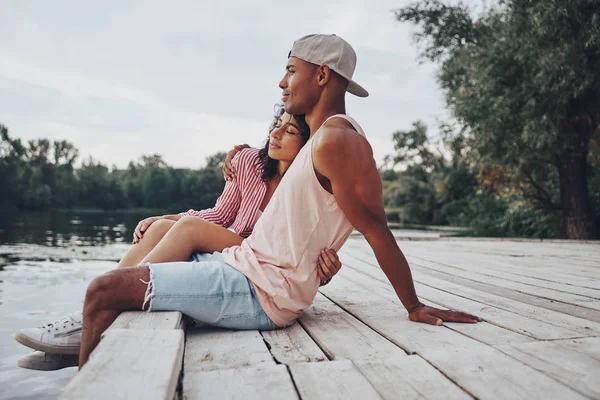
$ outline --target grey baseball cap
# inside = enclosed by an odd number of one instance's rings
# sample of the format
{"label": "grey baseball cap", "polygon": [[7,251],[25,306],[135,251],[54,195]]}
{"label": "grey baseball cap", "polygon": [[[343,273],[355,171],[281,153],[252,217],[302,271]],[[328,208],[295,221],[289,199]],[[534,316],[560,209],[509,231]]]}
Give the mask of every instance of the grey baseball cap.
{"label": "grey baseball cap", "polygon": [[350,82],[346,91],[359,97],[366,97],[370,94],[352,79],[356,67],[357,57],[355,52],[350,44],[340,37],[335,35],[315,34],[311,34],[303,37],[295,41],[288,57],[296,57],[310,63],[318,65],[324,64]]}

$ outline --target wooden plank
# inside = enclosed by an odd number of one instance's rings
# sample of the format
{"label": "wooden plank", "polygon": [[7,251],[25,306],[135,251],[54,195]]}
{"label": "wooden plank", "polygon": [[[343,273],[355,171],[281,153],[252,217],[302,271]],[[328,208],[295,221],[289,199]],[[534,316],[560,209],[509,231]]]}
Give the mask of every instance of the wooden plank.
{"label": "wooden plank", "polygon": [[354,361],[355,365],[379,393],[383,399],[389,400],[406,399],[432,399],[460,400],[473,399],[470,395],[461,389],[417,354],[411,356],[380,360],[370,360]]}
{"label": "wooden plank", "polygon": [[181,312],[151,312],[151,313],[143,311],[125,311],[127,312],[122,312],[108,329],[181,329],[183,321],[182,314]]}
{"label": "wooden plank", "polygon": [[593,299],[600,299],[600,291],[571,285],[567,285],[563,283],[550,281],[539,277],[528,277],[512,274],[501,270],[502,266],[497,266],[493,268],[487,267],[481,263],[475,264],[475,261],[469,260],[465,258],[459,261],[456,261],[449,257],[445,257],[443,261],[432,261],[420,257],[408,256],[409,264],[420,263],[423,265],[429,265],[433,264],[438,265],[443,268],[451,268],[453,271],[457,269],[463,270],[469,273],[478,273],[485,276],[500,278],[507,281],[511,281],[538,287],[550,289],[560,292],[574,294]]}
{"label": "wooden plank", "polygon": [[292,380],[285,365],[264,364],[256,367],[252,367],[206,371],[197,371],[192,373],[184,372],[183,398],[189,400],[220,400],[224,399],[235,400],[278,400],[299,399]]}
{"label": "wooden plank", "polygon": [[92,354],[88,362],[67,386],[60,399],[105,399],[109,397],[113,399],[130,399],[134,398],[151,399],[173,399],[181,370],[184,347],[184,334],[182,330],[139,330],[113,329],[108,332]]}
{"label": "wooden plank", "polygon": [[382,358],[407,355],[404,351],[343,310],[321,294],[318,293],[313,302],[312,306],[301,315],[299,321],[330,359],[348,359],[355,360],[373,358]]}
{"label": "wooden plank", "polygon": [[[359,319],[409,353],[415,353],[424,348],[442,348],[454,346],[467,346],[474,341],[471,337],[457,332],[445,326],[440,327],[410,322],[406,311],[397,298],[391,287],[348,268],[338,274],[330,284],[320,289],[325,295]],[[506,343],[506,337],[516,337],[515,342],[519,340],[533,340],[487,323],[481,323],[476,325],[464,325],[465,328],[476,327],[475,336],[482,335],[477,339],[494,343]],[[487,329],[479,327],[487,324]]]}
{"label": "wooden plank", "polygon": [[[540,302],[540,304],[545,304],[545,308],[552,307],[552,302],[556,301],[594,310],[600,311],[600,300],[571,293],[567,293],[552,289],[545,288],[483,274],[475,271],[467,271],[459,268],[444,266],[432,262],[419,260],[415,262],[411,262],[411,269],[422,269],[423,272],[434,273],[429,271],[435,271],[434,275],[446,279],[452,278],[460,280],[462,285],[476,285],[470,287],[484,287],[482,284],[489,287],[485,291],[491,291],[496,290],[495,294],[501,292],[507,296],[510,295],[510,291],[514,292],[513,296],[526,295],[530,297],[536,296],[549,302]],[[461,278],[477,283],[479,284],[468,283]],[[493,288],[509,289],[509,291],[504,291]],[[528,301],[535,301],[533,298]]]}
{"label": "wooden plank", "polygon": [[540,342],[500,346],[501,351],[546,374],[576,391],[591,398],[600,398],[600,361],[589,356],[583,351],[577,351],[572,347],[563,346],[558,340],[551,342]]}
{"label": "wooden plank", "polygon": [[558,340],[553,343],[557,343],[564,347],[572,350],[578,352],[582,353],[600,362],[600,337],[592,337],[590,338],[582,338],[574,339]]}
{"label": "wooden plank", "polygon": [[600,323],[573,316],[517,301],[493,294],[448,282],[440,279],[429,276],[425,279],[420,276],[416,279],[425,283],[429,286],[480,302],[484,304],[515,313],[538,321],[547,323],[577,333],[580,337],[600,335]]}
{"label": "wooden plank", "polygon": [[[415,280],[422,283],[430,284],[429,276],[454,284],[487,293],[504,298],[535,306],[587,320],[600,323],[600,310],[591,309],[550,299],[532,295],[468,279],[454,276],[450,274],[435,271],[422,268],[412,263],[411,269]],[[433,283],[432,286],[437,286]]]}
{"label": "wooden plank", "polygon": [[476,397],[482,399],[490,398],[511,400],[516,399],[584,399],[585,397],[552,378],[493,348],[479,343],[475,343],[466,348],[456,347],[441,349],[425,349],[421,352],[421,356],[431,363],[452,380]]}
{"label": "wooden plank", "polygon": [[[600,281],[596,280],[591,280],[571,275],[567,272],[563,271],[559,272],[550,270],[541,272],[519,266],[518,258],[514,257],[504,258],[499,256],[486,258],[467,253],[461,253],[457,251],[449,252],[445,252],[431,248],[429,251],[416,253],[407,253],[408,256],[445,263],[451,262],[458,263],[468,260],[481,266],[493,267],[502,271],[519,277],[538,278],[557,283],[566,284],[577,287],[592,289],[597,292],[600,291]],[[598,298],[598,292],[594,295]],[[456,258],[460,255],[459,259]]]}
{"label": "wooden plank", "polygon": [[336,400],[357,399],[381,399],[381,397],[370,383],[352,363],[349,359],[324,363],[312,363],[294,364],[289,367],[301,397],[304,400],[309,400],[313,399],[317,400],[326,399]]}
{"label": "wooden plank", "polygon": [[299,323],[296,323],[288,328],[266,331],[262,331],[261,335],[267,343],[270,351],[273,357],[277,362],[289,365],[290,364],[304,362],[317,362],[328,360],[323,352],[312,339]]}
{"label": "wooden plank", "polygon": [[[565,272],[560,272],[545,270],[533,272],[522,267],[515,266],[518,262],[518,258],[497,256],[485,258],[465,251],[456,249],[450,250],[429,245],[416,251],[402,249],[410,264],[419,260],[429,261],[477,272],[481,272],[522,282],[538,280],[538,286],[543,286],[544,282],[554,283],[565,291],[600,299],[600,279],[593,280],[575,277]],[[350,254],[368,263],[374,256],[372,250],[364,243],[356,243],[350,247],[344,247],[342,253]]]}
{"label": "wooden plank", "polygon": [[[415,281],[465,297],[490,305],[510,311],[559,326],[576,330],[583,336],[590,336],[593,334],[600,334],[600,323],[542,308],[508,298],[483,291],[466,286],[452,283],[447,279],[441,279],[431,274],[423,274],[416,268],[413,274]],[[368,272],[378,271],[377,275],[387,281],[384,274],[375,263],[376,261],[371,260],[364,270]],[[358,262],[342,256],[342,261],[360,267],[364,265],[364,262]],[[372,256],[365,256],[369,258]]]}
{"label": "wooden plank", "polygon": [[[529,336],[533,338],[546,340],[577,337],[581,337],[580,333],[573,329],[558,326],[524,316],[503,308],[489,305],[475,300],[424,285],[417,282],[415,286],[419,296],[439,305],[477,315],[489,322],[517,333]],[[389,293],[394,291],[384,274],[380,269],[360,263],[355,263],[345,259],[347,270],[342,269],[338,275],[343,276],[352,275],[352,270],[374,278],[385,285],[380,287]],[[476,338],[485,343],[493,344],[490,338],[477,336]],[[460,331],[466,334],[470,327],[466,326]],[[474,328],[470,337],[479,332]],[[357,276],[354,281],[359,282],[361,278]],[[502,337],[505,333],[500,332]]]}
{"label": "wooden plank", "polygon": [[228,330],[212,327],[202,327],[200,328],[188,329],[184,362],[185,369],[184,384],[187,378],[192,372],[220,369],[226,369],[246,367],[253,367],[264,364],[276,365],[262,337],[258,331],[238,331]]}

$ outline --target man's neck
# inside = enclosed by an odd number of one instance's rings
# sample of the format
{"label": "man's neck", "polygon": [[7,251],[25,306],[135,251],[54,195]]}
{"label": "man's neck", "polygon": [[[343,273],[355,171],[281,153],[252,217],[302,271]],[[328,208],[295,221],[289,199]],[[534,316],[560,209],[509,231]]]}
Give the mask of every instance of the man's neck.
{"label": "man's neck", "polygon": [[311,112],[307,113],[305,119],[310,128],[310,137],[312,137],[322,125],[326,119],[333,115],[340,114],[346,114],[345,103],[342,98],[342,101],[335,103],[330,103],[326,105],[317,104]]}

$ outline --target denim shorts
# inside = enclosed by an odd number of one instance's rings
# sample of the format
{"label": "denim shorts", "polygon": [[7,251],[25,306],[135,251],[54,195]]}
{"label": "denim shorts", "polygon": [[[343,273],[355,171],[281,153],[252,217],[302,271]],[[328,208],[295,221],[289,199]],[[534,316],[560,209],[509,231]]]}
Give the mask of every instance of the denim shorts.
{"label": "denim shorts", "polygon": [[258,300],[252,283],[240,272],[224,262],[221,253],[216,252],[212,254],[194,253],[188,262],[173,262],[154,264],[149,264],[150,274],[150,280],[142,309],[149,300],[150,304],[147,311],[179,311],[200,323],[225,328],[245,330],[270,330],[280,328],[270,320],[263,310]]}

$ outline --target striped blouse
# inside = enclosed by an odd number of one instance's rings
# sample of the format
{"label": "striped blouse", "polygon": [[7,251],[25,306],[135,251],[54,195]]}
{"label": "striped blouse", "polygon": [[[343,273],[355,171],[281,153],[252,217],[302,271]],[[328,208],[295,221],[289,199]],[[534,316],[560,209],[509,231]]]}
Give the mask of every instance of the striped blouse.
{"label": "striped blouse", "polygon": [[183,216],[196,216],[227,228],[231,228],[239,235],[243,237],[249,236],[262,213],[259,208],[266,192],[266,183],[262,181],[256,167],[256,161],[258,157],[259,149],[249,148],[238,152],[232,160],[232,165],[235,170],[235,178],[226,183],[223,193],[218,199],[214,208],[198,211],[191,209],[178,215]]}

